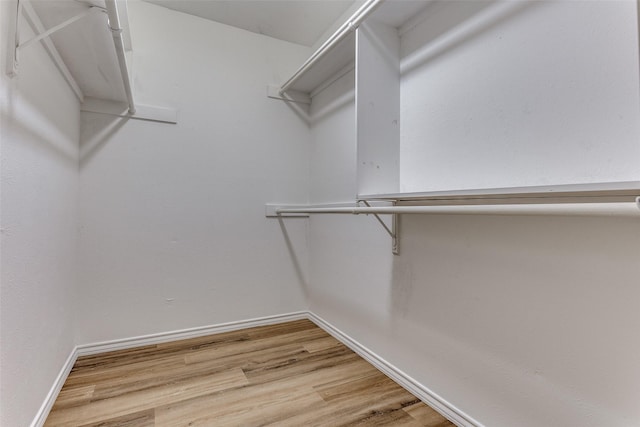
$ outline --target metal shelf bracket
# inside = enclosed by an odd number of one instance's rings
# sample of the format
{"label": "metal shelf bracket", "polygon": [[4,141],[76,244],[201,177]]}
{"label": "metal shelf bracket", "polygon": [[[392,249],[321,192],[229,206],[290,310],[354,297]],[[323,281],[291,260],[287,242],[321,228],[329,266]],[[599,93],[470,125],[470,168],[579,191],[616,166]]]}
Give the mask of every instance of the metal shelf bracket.
{"label": "metal shelf bracket", "polygon": [[[356,206],[316,205],[295,205],[285,206],[273,204],[266,204],[265,216],[281,218],[285,216],[308,216],[312,214],[324,214],[373,215],[392,239],[392,253],[399,256],[400,214],[469,215],[531,215],[588,216],[604,217],[619,216],[640,218],[640,198],[635,191],[630,194],[617,195],[615,201],[609,200],[601,201],[589,200],[585,201],[583,197],[579,202],[563,200],[559,201],[555,194],[548,197],[550,201],[545,203],[538,200],[534,203],[528,200],[522,201],[522,196],[498,198],[498,204],[495,197],[485,199],[488,203],[478,204],[478,198],[469,198],[465,200],[477,203],[461,204],[459,199],[442,199],[420,200],[427,204],[406,206],[397,204],[407,201],[387,196],[376,201],[392,202],[392,206],[371,206],[369,202],[375,199],[357,199]],[[384,222],[379,215],[391,215],[391,228]],[[428,204],[435,201],[440,203]],[[513,203],[504,203],[505,200]],[[442,202],[452,202],[448,204]]]}
{"label": "metal shelf bracket", "polygon": [[[19,23],[20,17],[24,9],[24,4],[25,0],[15,0],[16,7],[15,22],[11,22],[15,25],[11,34],[12,38],[12,53],[8,70],[9,76],[14,76],[17,74],[19,61],[19,52],[23,49],[50,36],[54,33],[87,16],[95,12],[106,12],[106,9],[96,6],[91,6],[86,10],[72,17],[57,25],[46,30],[42,29],[40,33],[30,39],[19,44],[19,36],[20,32]],[[29,12],[31,19],[33,19],[33,13],[30,7]]]}
{"label": "metal shelf bracket", "polygon": [[[13,0],[15,17],[9,21],[9,25],[13,27],[8,32],[10,38],[9,43],[10,48],[7,56],[6,67],[7,76],[12,77],[17,77],[20,59],[20,52],[26,47],[40,40],[49,55],[80,102],[84,102],[84,96],[80,88],[49,37],[52,33],[87,15],[95,10],[99,10],[99,7],[94,7],[48,30],[43,25],[30,2],[26,0]],[[33,30],[37,35],[33,38],[20,44],[20,19],[23,15],[26,18],[27,24],[31,26]]]}
{"label": "metal shelf bracket", "polygon": [[[380,217],[378,213],[372,213],[376,219],[382,226],[392,239],[392,253],[395,255],[399,255],[399,214],[395,213],[391,215],[391,219],[392,223],[391,225],[391,230],[384,221]],[[365,200],[358,200],[358,203],[365,203],[363,204],[371,209],[371,205]],[[395,207],[397,202],[393,201],[392,203]]]}

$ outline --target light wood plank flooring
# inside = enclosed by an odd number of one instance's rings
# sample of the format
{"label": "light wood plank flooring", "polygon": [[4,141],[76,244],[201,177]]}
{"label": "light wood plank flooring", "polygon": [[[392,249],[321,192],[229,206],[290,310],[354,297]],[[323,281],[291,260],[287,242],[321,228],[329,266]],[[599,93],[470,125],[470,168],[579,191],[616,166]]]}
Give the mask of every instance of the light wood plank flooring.
{"label": "light wood plank flooring", "polygon": [[267,326],[79,358],[64,385],[46,422],[46,426],[121,427],[184,426],[339,426],[350,425],[373,426],[419,426],[440,427],[454,425],[308,320]]}

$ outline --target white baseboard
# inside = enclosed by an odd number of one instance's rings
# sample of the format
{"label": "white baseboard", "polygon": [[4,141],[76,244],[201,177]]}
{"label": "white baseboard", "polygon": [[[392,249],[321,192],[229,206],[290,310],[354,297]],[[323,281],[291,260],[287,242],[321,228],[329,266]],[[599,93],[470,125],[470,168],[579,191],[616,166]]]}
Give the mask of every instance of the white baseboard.
{"label": "white baseboard", "polygon": [[131,348],[173,341],[250,328],[310,318],[305,310],[286,314],[269,316],[208,326],[191,328],[122,339],[80,345],[75,347],[65,362],[55,381],[30,426],[35,427],[42,427],[61,389],[78,357]]}
{"label": "white baseboard", "polygon": [[317,325],[370,363],[400,385],[444,416],[459,427],[483,427],[482,424],[447,401],[366,347],[314,313],[308,311],[308,318]]}
{"label": "white baseboard", "polygon": [[331,324],[315,314],[307,311],[301,311],[279,315],[276,315],[206,326],[115,340],[80,345],[75,347],[65,362],[40,409],[30,427],[42,427],[59,393],[74,364],[79,356],[92,355],[106,352],[191,338],[292,321],[304,319],[308,319],[344,344],[410,392],[460,427],[483,427],[481,424],[396,367]]}
{"label": "white baseboard", "polygon": [[263,317],[245,320],[192,328],[115,340],[79,345],[77,348],[78,356],[92,355],[106,352],[162,343],[203,336],[239,330],[249,328],[268,325],[309,318],[306,311],[305,311]]}
{"label": "white baseboard", "polygon": [[31,427],[39,427],[43,426],[50,411],[55,401],[78,357],[77,348],[75,346],[63,365],[44,401],[31,424]]}

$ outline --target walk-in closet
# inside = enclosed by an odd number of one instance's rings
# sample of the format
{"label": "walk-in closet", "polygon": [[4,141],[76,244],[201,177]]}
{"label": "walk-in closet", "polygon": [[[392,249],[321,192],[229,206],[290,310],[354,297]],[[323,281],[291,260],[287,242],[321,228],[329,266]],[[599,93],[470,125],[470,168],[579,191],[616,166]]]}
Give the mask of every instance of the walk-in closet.
{"label": "walk-in closet", "polygon": [[77,426],[285,426],[636,427],[640,425],[640,13],[637,0],[1,0],[0,5],[0,427]]}

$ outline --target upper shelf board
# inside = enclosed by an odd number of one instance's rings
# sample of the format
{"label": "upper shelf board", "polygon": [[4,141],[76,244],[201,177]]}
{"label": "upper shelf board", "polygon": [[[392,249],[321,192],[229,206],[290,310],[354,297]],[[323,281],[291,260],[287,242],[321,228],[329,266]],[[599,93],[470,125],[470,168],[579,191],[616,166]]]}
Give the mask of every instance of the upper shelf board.
{"label": "upper shelf board", "polygon": [[[312,58],[318,57],[317,61],[303,72],[288,89],[309,94],[313,93],[317,88],[355,62],[355,31],[352,31],[342,40],[333,47],[326,49],[321,48],[312,55],[300,68],[301,71]],[[423,11],[427,8],[430,2],[421,0],[386,0],[370,12],[371,14],[367,19],[373,19],[400,30],[405,24],[410,24],[424,15]],[[359,22],[362,14],[357,12],[344,23],[353,22]],[[337,36],[341,32],[340,28],[330,39]]]}
{"label": "upper shelf board", "polygon": [[626,182],[616,182],[581,184],[500,188],[426,192],[398,193],[367,195],[358,195],[358,200],[403,201],[409,202],[414,201],[466,201],[494,199],[538,199],[543,202],[550,199],[597,198],[603,201],[632,201],[640,196],[640,181],[630,181]]}
{"label": "upper shelf board", "polygon": [[332,49],[325,51],[321,59],[318,61],[295,81],[295,82],[289,89],[309,94],[319,87],[327,80],[338,73],[345,68],[354,63],[355,57],[355,32],[352,32]]}
{"label": "upper shelf board", "polygon": [[[108,26],[106,13],[97,13],[88,16],[51,35],[51,40],[80,88],[84,96],[116,101],[126,101],[126,96],[111,33]],[[45,28],[50,28],[63,21],[81,13],[93,5],[104,9],[104,0],[88,2],[67,0],[56,1],[40,0],[30,0],[32,5]],[[126,49],[130,50],[131,45],[129,36],[128,23],[125,4],[121,2],[117,2],[121,23],[124,29]]]}

